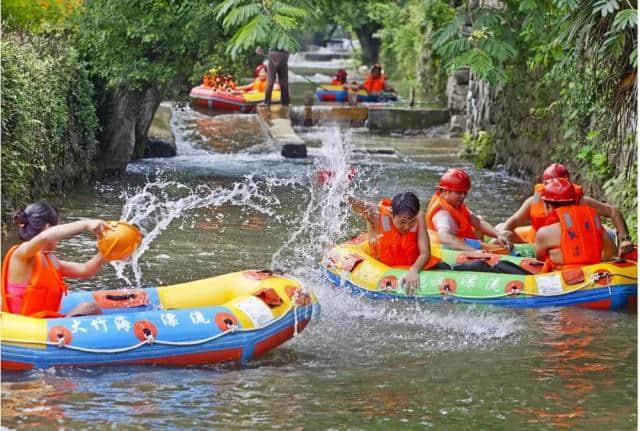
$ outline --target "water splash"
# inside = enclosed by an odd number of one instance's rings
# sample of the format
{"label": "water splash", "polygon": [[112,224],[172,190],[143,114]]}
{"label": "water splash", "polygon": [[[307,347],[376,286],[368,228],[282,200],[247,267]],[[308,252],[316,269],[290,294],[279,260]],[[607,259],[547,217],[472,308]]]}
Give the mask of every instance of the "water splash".
{"label": "water splash", "polygon": [[[519,320],[498,310],[493,311],[457,304],[453,307],[443,304],[427,304],[408,301],[372,301],[357,297],[330,285],[319,268],[319,261],[324,252],[340,242],[365,230],[365,222],[352,215],[347,201],[351,196],[368,199],[379,198],[378,184],[388,180],[384,170],[389,164],[382,163],[355,144],[350,131],[345,132],[334,128],[318,131],[323,143],[317,151],[313,166],[308,172],[309,182],[308,200],[300,207],[291,232],[286,240],[272,256],[271,267],[295,275],[316,292],[323,306],[323,321],[319,330],[312,331],[314,337],[302,337],[305,343],[322,343],[352,344],[363,348],[363,356],[372,354],[367,344],[349,342],[354,338],[370,340],[379,346],[380,354],[384,355],[394,342],[406,346],[408,351],[414,350],[416,342],[422,344],[421,349],[440,351],[482,346],[488,341],[510,339],[522,329]],[[402,161],[407,169],[412,169],[418,163],[410,159]],[[352,179],[354,165],[358,171]],[[325,173],[319,179],[317,173]]]}
{"label": "water splash", "polygon": [[[200,208],[214,208],[226,204],[250,208],[268,216],[275,216],[272,208],[280,203],[273,190],[276,186],[286,185],[290,182],[275,178],[257,179],[255,174],[245,176],[243,181],[235,182],[228,187],[203,185],[190,187],[179,182],[160,179],[147,182],[141,190],[130,196],[124,194],[125,202],[120,219],[138,226],[143,234],[143,239],[140,245],[129,260],[124,262],[112,262],[118,278],[122,279],[129,285],[141,286],[142,274],[139,262],[141,257],[149,248],[152,242],[175,220],[181,217],[188,211]],[[133,283],[125,274],[129,269],[133,274]]]}
{"label": "water splash", "polygon": [[[354,148],[350,141],[350,132],[342,132],[336,128],[325,130],[322,135],[323,143],[316,156],[313,166],[307,173],[309,181],[309,198],[301,215],[291,218],[299,223],[296,229],[272,256],[271,269],[285,269],[296,275],[303,275],[316,266],[318,257],[328,248],[332,246],[344,236],[350,211],[347,205],[348,197],[353,195],[355,187],[353,175],[352,157]],[[318,177],[319,172],[326,175],[322,178]]]}

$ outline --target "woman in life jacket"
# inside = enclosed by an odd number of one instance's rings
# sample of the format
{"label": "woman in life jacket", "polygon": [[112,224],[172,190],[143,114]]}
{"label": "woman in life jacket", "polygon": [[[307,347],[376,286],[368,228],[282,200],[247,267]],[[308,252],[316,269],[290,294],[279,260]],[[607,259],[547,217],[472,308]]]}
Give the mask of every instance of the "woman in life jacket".
{"label": "woman in life jacket", "polygon": [[[17,212],[14,217],[19,237],[23,242],[11,248],[5,256],[2,269],[2,311],[37,317],[61,317],[59,310],[63,296],[68,289],[62,277],[88,278],[96,274],[106,262],[99,253],[85,263],[79,263],[60,260],[55,256],[54,251],[59,241],[89,230],[99,238],[105,230],[110,228],[103,220],[89,219],[58,225],[58,210],[46,202],[31,203],[23,210]],[[101,314],[100,308],[94,303],[85,302],[80,304],[68,313],[67,316]]]}
{"label": "woman in life jacket", "polygon": [[407,192],[396,195],[393,199],[386,198],[381,200],[378,205],[364,202],[354,198],[350,198],[350,203],[353,211],[367,220],[368,227],[369,243],[372,256],[387,265],[395,267],[401,266],[410,267],[401,281],[408,293],[413,292],[419,285],[419,271],[433,267],[439,263],[440,259],[431,254],[431,247],[419,200],[413,192]]}
{"label": "woman in life jacket", "polygon": [[[534,186],[533,195],[525,200],[521,206],[506,222],[496,225],[496,230],[503,232],[512,242],[521,243],[525,242],[534,243],[537,231],[547,224],[548,211],[542,198],[545,182],[554,178],[564,178],[570,181],[570,173],[564,165],[557,163],[552,163],[543,171],[542,181]],[[574,183],[574,187],[578,204],[592,207],[600,217],[605,217],[611,220],[616,229],[619,240],[619,256],[631,251],[633,247],[626,223],[618,208],[612,205],[605,203],[584,195],[582,187]],[[529,228],[517,228],[531,224]]]}
{"label": "woman in life jacket", "polygon": [[388,86],[385,79],[385,75],[382,74],[382,68],[380,64],[374,64],[371,68],[368,76],[364,82],[358,89],[364,89],[367,93],[372,94],[376,94],[384,92],[397,93],[392,87]]}
{"label": "woman in life jacket", "polygon": [[469,175],[462,169],[449,169],[441,177],[435,192],[430,201],[426,213],[426,224],[428,229],[437,232],[441,244],[450,249],[468,251],[483,250],[482,235],[486,235],[497,239],[500,244],[510,249],[511,244],[505,235],[495,230],[493,226],[470,211],[464,203],[471,186]]}
{"label": "woman in life jacket", "polygon": [[[263,64],[261,64],[256,67],[255,72],[255,77],[254,81],[250,84],[243,86],[238,86],[235,93],[250,92],[257,92],[264,93],[266,89],[267,83],[267,67]],[[275,84],[275,89],[279,89],[278,84]]]}
{"label": "woman in life jacket", "polygon": [[554,178],[545,182],[542,197],[549,215],[547,225],[540,228],[536,236],[535,245],[536,256],[540,260],[545,262],[545,269],[549,270],[563,266],[579,266],[598,263],[611,258],[616,255],[616,246],[602,226],[596,210],[587,205],[583,205],[576,202],[578,197],[572,183],[565,178]]}

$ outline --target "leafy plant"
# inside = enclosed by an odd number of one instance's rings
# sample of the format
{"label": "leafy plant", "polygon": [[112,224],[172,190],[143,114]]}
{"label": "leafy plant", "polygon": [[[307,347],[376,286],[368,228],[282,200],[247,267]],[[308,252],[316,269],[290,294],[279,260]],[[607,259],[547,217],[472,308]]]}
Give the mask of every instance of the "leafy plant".
{"label": "leafy plant", "polygon": [[227,66],[231,61],[229,57],[216,56],[217,64],[211,62],[211,55],[223,51],[224,39],[221,27],[217,25],[211,4],[204,0],[194,0],[186,2],[170,2],[162,0],[94,0],[85,4],[74,23],[74,41],[90,64],[93,75],[104,81],[110,90],[124,87],[134,90],[143,90],[154,87],[161,89],[166,96],[173,97],[183,94],[192,83],[188,81],[197,70],[198,82],[204,71],[215,65]]}
{"label": "leafy plant", "polygon": [[27,30],[33,32],[46,32],[64,29],[66,25],[67,18],[73,14],[76,9],[82,5],[82,0],[5,0],[0,3],[1,7],[2,22],[5,30],[13,31],[20,30]]}
{"label": "leafy plant", "polygon": [[514,37],[513,30],[504,19],[502,10],[488,7],[473,9],[466,7],[460,7],[451,21],[436,32],[434,45],[440,55],[448,59],[446,63],[447,72],[451,73],[460,68],[467,67],[477,76],[494,84],[499,82],[504,83],[507,79],[503,66],[507,61],[515,57],[517,51],[513,41]]}
{"label": "leafy plant", "polygon": [[475,166],[481,168],[488,168],[492,167],[495,161],[495,151],[494,147],[495,137],[495,133],[484,131],[479,131],[477,136],[475,139],[468,133],[463,134],[463,143],[465,147],[465,157],[473,161]]}
{"label": "leafy plant", "polygon": [[222,23],[222,27],[233,34],[227,45],[227,51],[232,57],[236,57],[240,52],[252,50],[259,45],[263,44],[270,48],[276,48],[294,52],[300,48],[298,41],[291,35],[293,31],[300,29],[305,19],[310,16],[313,9],[312,3],[307,0],[225,0],[213,9],[216,19]]}
{"label": "leafy plant", "polygon": [[435,100],[444,93],[447,76],[443,63],[443,57],[435,53],[433,49],[433,35],[436,29],[440,27],[453,16],[455,10],[442,0],[410,0],[404,3],[392,2],[370,2],[368,10],[371,17],[382,23],[383,28],[375,34],[382,42],[381,53],[381,61],[385,67],[385,72],[395,81],[401,81],[395,88],[404,89],[407,94],[410,88],[417,88],[419,97]]}
{"label": "leafy plant", "polygon": [[86,182],[94,175],[96,148],[95,134],[98,128],[93,99],[93,87],[86,72],[84,63],[80,62],[76,51],[70,48],[59,49],[66,44],[64,39],[50,37],[5,34],[2,44],[1,72],[2,76],[2,118],[1,122],[2,138],[2,217],[5,221],[11,211],[33,200],[43,198],[55,190],[62,190],[77,182]]}

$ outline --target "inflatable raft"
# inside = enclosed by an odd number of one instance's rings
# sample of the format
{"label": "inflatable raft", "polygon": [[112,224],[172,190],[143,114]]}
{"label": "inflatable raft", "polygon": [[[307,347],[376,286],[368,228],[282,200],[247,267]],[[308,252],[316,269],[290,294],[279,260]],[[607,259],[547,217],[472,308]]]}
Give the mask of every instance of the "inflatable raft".
{"label": "inflatable raft", "polygon": [[[315,94],[319,101],[328,102],[347,102],[349,93],[348,91],[344,89],[342,85],[323,85],[317,89]],[[391,93],[375,94],[369,94],[364,90],[357,90],[357,98],[358,102],[380,102],[397,101],[397,96]]]}
{"label": "inflatable raft", "polygon": [[276,275],[268,271],[243,271],[201,280],[157,288],[76,292],[65,297],[60,310],[64,313],[83,301],[94,301],[102,308],[104,314],[78,317],[43,319],[5,313],[0,314],[2,352],[1,363],[3,369],[20,370],[58,366],[93,366],[123,364],[150,364],[189,365],[235,361],[246,361],[256,358],[288,340],[304,329],[314,315],[319,312],[319,304],[313,293],[307,290],[294,278]]}
{"label": "inflatable raft", "polygon": [[[244,113],[248,113],[253,112],[258,104],[264,101],[264,93],[260,92],[248,92],[240,94],[234,94],[230,92],[222,91],[203,85],[199,85],[191,90],[189,95],[195,105],[200,107],[218,110],[238,111]],[[272,102],[280,102],[280,90],[274,90],[272,94]]]}
{"label": "inflatable raft", "polygon": [[337,286],[345,288],[356,294],[377,298],[408,298],[426,301],[448,301],[491,304],[512,307],[580,306],[595,309],[618,310],[635,308],[637,297],[637,266],[635,262],[627,261],[603,263],[555,272],[533,274],[543,266],[534,264],[530,260],[509,256],[480,254],[476,252],[458,252],[451,250],[441,250],[443,261],[453,263],[471,262],[475,259],[506,260],[530,270],[519,274],[434,269],[420,272],[420,285],[415,294],[409,297],[399,282],[408,268],[391,268],[369,255],[369,243],[362,236],[326,251],[321,265],[330,281]]}

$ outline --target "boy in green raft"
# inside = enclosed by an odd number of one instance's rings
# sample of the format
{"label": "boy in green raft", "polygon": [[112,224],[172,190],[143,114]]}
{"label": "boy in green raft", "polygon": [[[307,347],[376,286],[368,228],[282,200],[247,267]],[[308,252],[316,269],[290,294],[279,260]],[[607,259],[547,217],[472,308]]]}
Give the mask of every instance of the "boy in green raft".
{"label": "boy in green raft", "polygon": [[376,205],[353,198],[349,198],[350,203],[353,211],[361,216],[367,221],[370,250],[373,257],[385,264],[394,267],[410,267],[398,285],[404,285],[408,292],[413,292],[419,285],[419,271],[431,268],[439,263],[440,259],[431,254],[430,243],[423,214],[420,210],[420,203],[418,198],[413,192],[407,192],[396,195],[393,199],[385,198]]}

